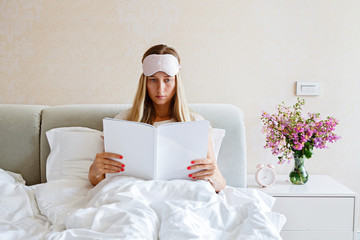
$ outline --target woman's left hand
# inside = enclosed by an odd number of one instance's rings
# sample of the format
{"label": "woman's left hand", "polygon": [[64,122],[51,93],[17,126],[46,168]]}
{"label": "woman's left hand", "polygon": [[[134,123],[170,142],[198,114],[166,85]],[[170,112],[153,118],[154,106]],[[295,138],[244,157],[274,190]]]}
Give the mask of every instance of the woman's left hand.
{"label": "woman's left hand", "polygon": [[226,182],[224,178],[218,168],[216,161],[210,158],[205,158],[207,159],[197,159],[190,162],[194,165],[192,165],[188,166],[187,170],[200,170],[198,171],[188,175],[191,178],[195,180],[208,180],[212,185],[215,189],[217,193],[218,192],[224,188],[226,184]]}

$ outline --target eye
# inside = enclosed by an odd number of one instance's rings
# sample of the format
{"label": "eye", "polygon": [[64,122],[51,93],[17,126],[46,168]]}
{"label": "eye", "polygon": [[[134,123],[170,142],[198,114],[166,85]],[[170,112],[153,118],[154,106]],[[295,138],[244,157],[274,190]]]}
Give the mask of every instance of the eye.
{"label": "eye", "polygon": [[148,80],[151,82],[156,82],[156,78],[149,78]]}

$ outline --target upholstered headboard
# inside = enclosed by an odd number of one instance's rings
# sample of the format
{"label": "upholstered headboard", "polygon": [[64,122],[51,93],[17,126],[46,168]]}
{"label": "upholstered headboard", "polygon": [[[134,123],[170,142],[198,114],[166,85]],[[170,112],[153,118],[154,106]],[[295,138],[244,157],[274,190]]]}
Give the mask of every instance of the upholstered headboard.
{"label": "upholstered headboard", "polygon": [[17,173],[21,173],[23,177],[29,185],[40,183],[40,159],[39,161],[40,150],[39,146],[40,138],[41,112],[46,106],[34,105],[22,105],[0,104],[0,168]]}
{"label": "upholstered headboard", "polygon": [[[46,160],[50,150],[45,134],[49,129],[60,127],[81,126],[95,129],[102,130],[102,119],[105,117],[112,117],[131,106],[126,104],[110,104],[100,105],[96,104],[82,105],[41,106],[0,104],[0,168],[10,171],[22,174],[28,185],[36,184],[42,182],[46,182]],[[229,104],[190,104],[191,109],[210,121],[213,127],[226,129],[226,133],[222,143],[218,159],[218,165],[227,181],[228,185],[239,187],[246,187],[246,153],[245,130],[244,119],[242,111],[238,108]]]}

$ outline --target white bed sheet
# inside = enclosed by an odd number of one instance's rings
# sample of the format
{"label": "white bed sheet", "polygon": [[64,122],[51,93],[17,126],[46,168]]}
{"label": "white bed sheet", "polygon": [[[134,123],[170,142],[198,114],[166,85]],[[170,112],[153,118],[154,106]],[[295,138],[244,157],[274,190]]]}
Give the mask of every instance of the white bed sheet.
{"label": "white bed sheet", "polygon": [[274,203],[274,198],[254,189],[244,189],[227,187],[217,195],[209,183],[205,181],[175,180],[171,181],[145,181],[128,177],[116,177],[103,181],[95,187],[91,186],[88,181],[76,180],[58,180],[29,187],[18,181],[6,171],[0,171],[0,189],[4,189],[1,196],[1,215],[0,228],[0,239],[49,239],[53,240],[68,239],[222,239],[281,239],[279,233],[285,221],[285,216],[270,211]]}
{"label": "white bed sheet", "polygon": [[7,172],[1,169],[0,170],[0,187],[1,191],[0,198],[0,239],[43,239],[50,230],[51,223],[47,220],[47,218],[41,215],[36,203],[34,191],[31,187],[24,185],[24,181],[20,175]]}

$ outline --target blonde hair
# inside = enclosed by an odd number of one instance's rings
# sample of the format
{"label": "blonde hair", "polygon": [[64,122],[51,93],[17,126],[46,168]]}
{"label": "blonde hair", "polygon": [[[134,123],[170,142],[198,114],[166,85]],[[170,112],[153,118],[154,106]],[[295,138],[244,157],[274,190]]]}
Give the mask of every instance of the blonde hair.
{"label": "blonde hair", "polygon": [[[156,116],[155,109],[152,101],[148,95],[147,90],[147,77],[143,74],[141,74],[139,81],[137,90],[133,104],[128,116],[127,115],[127,120],[132,121],[142,122],[150,124],[153,124]],[[175,77],[176,85],[176,91],[171,101],[170,108],[171,113],[174,121],[179,122],[193,121],[190,111],[188,107],[180,74],[179,72]],[[160,44],[152,47],[145,52],[143,56],[142,61],[143,61],[145,57],[151,54],[171,54],[177,58],[180,65],[180,58],[177,52],[173,48]]]}

